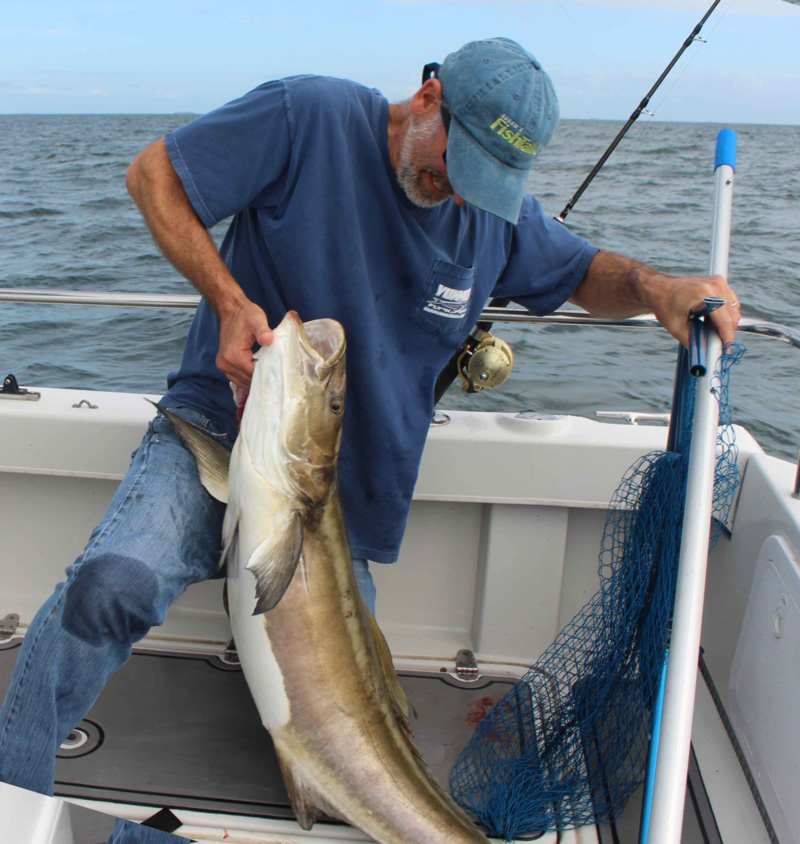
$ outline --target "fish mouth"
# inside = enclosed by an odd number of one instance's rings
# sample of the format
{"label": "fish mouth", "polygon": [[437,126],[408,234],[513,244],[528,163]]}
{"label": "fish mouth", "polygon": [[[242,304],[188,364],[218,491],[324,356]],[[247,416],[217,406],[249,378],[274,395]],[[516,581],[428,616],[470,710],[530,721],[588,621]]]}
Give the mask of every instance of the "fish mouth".
{"label": "fish mouth", "polygon": [[330,371],[339,361],[344,353],[346,344],[343,326],[338,321],[328,318],[318,319],[303,323],[296,311],[289,311],[284,319],[294,324],[297,332],[297,337],[304,351],[313,362],[316,370],[321,376]]}

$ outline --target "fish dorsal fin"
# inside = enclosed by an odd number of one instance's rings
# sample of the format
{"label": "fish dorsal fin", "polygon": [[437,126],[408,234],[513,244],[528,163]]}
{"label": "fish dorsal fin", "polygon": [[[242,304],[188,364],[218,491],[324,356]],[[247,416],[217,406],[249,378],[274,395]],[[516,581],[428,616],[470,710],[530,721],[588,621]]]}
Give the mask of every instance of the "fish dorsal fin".
{"label": "fish dorsal fin", "polygon": [[213,498],[227,504],[229,495],[228,474],[231,455],[230,451],[201,428],[190,423],[163,406],[153,403],[160,410],[171,424],[186,447],[195,458],[201,483]]}
{"label": "fish dorsal fin", "polygon": [[410,717],[416,717],[416,713],[402,686],[396,673],[388,644],[384,636],[371,612],[365,607],[370,621],[372,635],[381,668],[385,677],[390,698],[397,718],[406,733],[410,735]]}
{"label": "fish dorsal fin", "polygon": [[257,603],[253,615],[261,614],[272,609],[278,604],[289,585],[296,569],[302,549],[303,535],[303,513],[296,509],[291,509],[283,515],[275,518],[271,534],[253,552],[245,567],[256,576],[256,591]]}
{"label": "fish dorsal fin", "polygon": [[459,816],[469,826],[473,825],[466,813],[454,802],[448,790],[441,785],[414,742],[409,722],[411,717],[418,717],[400,682],[394,667],[391,652],[384,636],[372,614],[366,608],[371,624],[371,631],[379,661],[385,677],[389,694],[397,720],[404,731],[407,743],[419,766],[426,774],[432,786],[440,796],[450,806],[450,810]]}
{"label": "fish dorsal fin", "polygon": [[276,744],[275,749],[279,762],[285,786],[290,799],[293,811],[301,828],[309,831],[322,813],[336,819],[346,820],[314,787],[306,783],[296,774],[292,763],[291,754],[288,750],[284,750]]}

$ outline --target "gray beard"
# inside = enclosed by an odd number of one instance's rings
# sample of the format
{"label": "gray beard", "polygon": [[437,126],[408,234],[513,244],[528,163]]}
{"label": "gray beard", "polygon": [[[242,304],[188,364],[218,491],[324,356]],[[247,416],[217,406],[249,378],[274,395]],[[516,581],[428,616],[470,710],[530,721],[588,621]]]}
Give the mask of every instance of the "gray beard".
{"label": "gray beard", "polygon": [[411,202],[419,207],[428,208],[435,207],[447,201],[449,196],[441,197],[430,194],[423,186],[421,182],[421,176],[424,171],[413,164],[417,151],[429,145],[436,137],[443,125],[441,115],[439,114],[426,121],[420,120],[415,116],[411,115],[411,123],[405,136],[396,171],[396,176],[400,185]]}

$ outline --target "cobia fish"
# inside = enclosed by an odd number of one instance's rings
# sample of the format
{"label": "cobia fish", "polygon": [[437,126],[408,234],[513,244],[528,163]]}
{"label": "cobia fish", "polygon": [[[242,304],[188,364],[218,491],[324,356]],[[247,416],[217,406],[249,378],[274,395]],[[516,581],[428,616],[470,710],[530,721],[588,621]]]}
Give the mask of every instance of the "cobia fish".
{"label": "cobia fish", "polygon": [[274,332],[274,342],[257,353],[255,369],[238,436],[232,454],[168,411],[167,415],[197,459],[201,479],[211,494],[228,504],[223,525],[223,557],[227,560],[229,613],[239,657],[261,718],[271,735],[296,817],[303,828],[310,829],[320,812],[344,820],[383,844],[453,844],[488,841],[434,779],[410,738],[408,721],[412,708],[393,669],[390,651],[363,599],[355,579],[336,477],[345,396],[345,336],[340,324],[330,319],[304,323],[290,311]]}

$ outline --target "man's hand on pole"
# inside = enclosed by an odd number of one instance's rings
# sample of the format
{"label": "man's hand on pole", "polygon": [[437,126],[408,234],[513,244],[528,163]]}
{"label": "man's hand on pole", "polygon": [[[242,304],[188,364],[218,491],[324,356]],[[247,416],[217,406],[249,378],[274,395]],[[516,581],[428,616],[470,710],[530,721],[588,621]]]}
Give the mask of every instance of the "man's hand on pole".
{"label": "man's hand on pole", "polygon": [[658,306],[654,306],[653,311],[656,317],[669,332],[685,346],[688,346],[689,336],[688,321],[691,314],[702,305],[705,297],[717,297],[726,301],[724,305],[711,312],[709,317],[716,328],[723,343],[733,342],[735,330],[739,322],[741,309],[738,298],[723,276],[707,277],[669,278],[669,282],[663,285],[664,295],[660,297]]}

